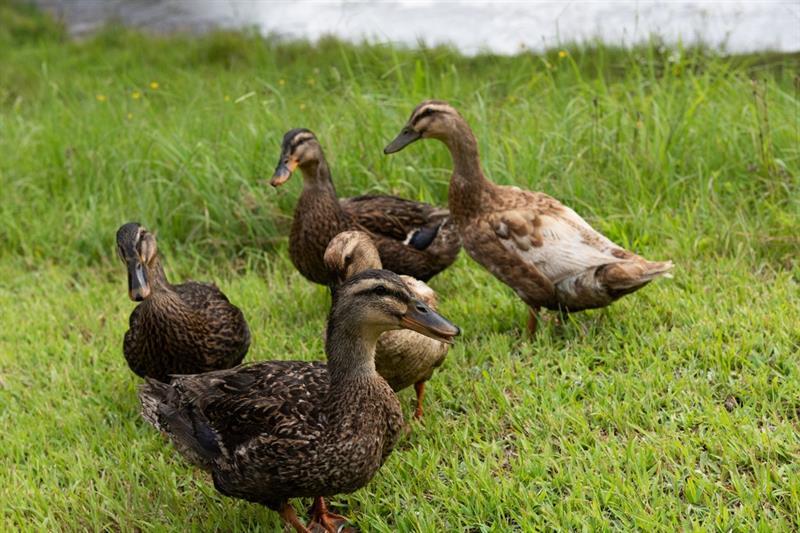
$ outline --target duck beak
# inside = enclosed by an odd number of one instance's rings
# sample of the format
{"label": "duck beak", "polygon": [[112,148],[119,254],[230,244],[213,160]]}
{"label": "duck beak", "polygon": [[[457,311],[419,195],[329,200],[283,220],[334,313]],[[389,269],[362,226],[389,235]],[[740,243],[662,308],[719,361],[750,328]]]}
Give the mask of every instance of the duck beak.
{"label": "duck beak", "polygon": [[290,178],[292,173],[298,165],[298,161],[295,159],[282,159],[278,165],[269,183],[274,187],[278,187],[286,182]]}
{"label": "duck beak", "polygon": [[130,300],[141,302],[149,296],[151,291],[143,265],[139,260],[133,260],[127,262],[129,293]]}
{"label": "duck beak", "polygon": [[405,315],[401,318],[400,322],[403,327],[417,332],[421,334],[448,344],[453,344],[453,338],[461,333],[460,328],[455,325],[422,302],[418,300],[414,299],[409,304]]}
{"label": "duck beak", "polygon": [[418,140],[422,137],[421,133],[415,131],[409,127],[405,127],[397,137],[384,148],[384,154],[391,154],[399,151],[408,145]]}

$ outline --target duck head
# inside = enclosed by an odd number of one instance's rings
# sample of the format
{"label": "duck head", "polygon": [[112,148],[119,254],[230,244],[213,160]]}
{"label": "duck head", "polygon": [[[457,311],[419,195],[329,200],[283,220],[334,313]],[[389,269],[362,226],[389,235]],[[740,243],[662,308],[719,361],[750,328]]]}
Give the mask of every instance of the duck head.
{"label": "duck head", "polygon": [[397,274],[384,270],[371,269],[356,274],[334,290],[333,300],[328,327],[328,339],[334,339],[333,329],[350,324],[352,333],[377,341],[378,336],[386,331],[400,329],[410,329],[428,337],[450,344],[460,333],[460,329],[423,302],[413,297],[403,280]]}
{"label": "duck head", "polygon": [[116,235],[117,254],[126,266],[128,273],[128,280],[129,296],[131,300],[141,302],[151,295],[151,283],[147,271],[151,270],[157,260],[157,246],[155,236],[138,223],[130,221],[119,228]]}
{"label": "duck head", "polygon": [[342,283],[356,274],[369,269],[381,269],[382,265],[378,251],[369,235],[361,231],[346,231],[338,234],[328,243],[323,259],[325,265],[337,285]]}
{"label": "duck head", "polygon": [[421,103],[415,108],[406,124],[396,138],[384,148],[384,153],[389,154],[397,152],[419,139],[430,138],[445,140],[448,134],[454,130],[462,119],[456,110],[446,102],[438,100],[428,100]]}
{"label": "duck head", "polygon": [[288,131],[283,138],[280,158],[270,183],[274,188],[283,184],[289,179],[296,168],[300,167],[303,172],[304,176],[316,176],[316,170],[324,159],[322,148],[314,134],[309,129],[298,128]]}

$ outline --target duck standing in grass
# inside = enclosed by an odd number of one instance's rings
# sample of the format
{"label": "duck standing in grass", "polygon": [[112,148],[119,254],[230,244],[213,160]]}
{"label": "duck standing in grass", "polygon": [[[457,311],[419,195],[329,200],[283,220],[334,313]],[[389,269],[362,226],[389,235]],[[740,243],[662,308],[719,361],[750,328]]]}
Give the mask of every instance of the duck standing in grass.
{"label": "duck standing in grass", "polygon": [[457,231],[451,222],[448,211],[426,204],[386,195],[368,195],[338,200],[325,156],[315,135],[307,129],[293,129],[284,135],[280,159],[270,183],[274,188],[284,184],[298,166],[303,173],[304,185],[295,210],[289,241],[290,258],[302,275],[316,283],[328,285],[333,281],[324,265],[323,256],[330,240],[341,231],[360,230],[369,233],[378,249],[382,263],[387,270],[426,281],[452,264],[460,250],[461,242]]}
{"label": "duck standing in grass", "polygon": [[250,346],[250,332],[246,321],[240,309],[230,303],[226,296],[213,284],[192,281],[172,286],[167,280],[158,254],[155,236],[139,224],[131,222],[120,227],[116,236],[118,254],[127,267],[130,299],[140,303],[131,313],[128,330],[124,337],[123,352],[132,371],[142,377],[149,377],[166,383],[172,374],[190,374],[230,368],[241,363]]}
{"label": "duck standing in grass", "polygon": [[[449,344],[410,330],[386,331],[378,339],[375,358],[376,371],[389,383],[395,393],[414,384],[417,400],[414,416],[418,419],[422,417],[423,411],[422,406],[426,381],[430,379],[435,369],[443,363],[449,349]],[[325,263],[339,284],[365,270],[382,268],[380,257],[376,248],[369,235],[360,231],[347,231],[339,234],[330,241],[324,256]],[[435,311],[437,310],[437,294],[426,284],[409,276],[402,275],[401,278],[413,296]]]}
{"label": "duck standing in grass", "polygon": [[309,531],[299,520],[288,499],[298,497],[314,497],[312,526],[322,525],[327,531],[337,532],[345,518],[329,512],[323,497],[352,492],[365,485],[376,473],[392,450],[403,428],[402,410],[392,388],[375,370],[375,347],[378,339],[385,331],[406,328],[449,343],[460,330],[410,294],[404,282],[395,274],[382,270],[368,270],[351,278],[334,290],[326,340],[327,362],[273,361],[245,365],[232,369],[191,376],[176,376],[169,385],[150,380],[139,389],[143,417],[168,436],[188,459],[212,473],[215,487],[223,494],[261,504],[279,512],[282,518],[299,532]]}
{"label": "duck standing in grass", "polygon": [[494,184],[485,177],[481,169],[476,138],[468,124],[454,108],[445,102],[432,100],[419,104],[400,133],[383,151],[391,154],[420,139],[431,138],[443,142],[450,150],[454,165],[449,191],[449,208],[461,234],[463,244],[469,255],[517,293],[530,308],[529,332],[535,333],[539,308],[570,312],[606,306],[622,296],[637,290],[656,278],[667,274],[673,266],[671,261],[652,262],[620,247],[595,230],[574,211],[547,194]]}

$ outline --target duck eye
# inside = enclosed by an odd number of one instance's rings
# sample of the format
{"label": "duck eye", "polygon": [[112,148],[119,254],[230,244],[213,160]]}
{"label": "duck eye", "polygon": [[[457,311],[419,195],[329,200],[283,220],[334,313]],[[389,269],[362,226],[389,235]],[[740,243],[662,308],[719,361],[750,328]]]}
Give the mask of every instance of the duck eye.
{"label": "duck eye", "polygon": [[391,294],[391,292],[384,286],[377,286],[377,287],[373,289],[373,293],[380,296],[387,296]]}
{"label": "duck eye", "polygon": [[421,112],[418,117],[417,120],[419,120],[423,118],[431,116],[437,112],[437,110],[431,108],[427,108]]}

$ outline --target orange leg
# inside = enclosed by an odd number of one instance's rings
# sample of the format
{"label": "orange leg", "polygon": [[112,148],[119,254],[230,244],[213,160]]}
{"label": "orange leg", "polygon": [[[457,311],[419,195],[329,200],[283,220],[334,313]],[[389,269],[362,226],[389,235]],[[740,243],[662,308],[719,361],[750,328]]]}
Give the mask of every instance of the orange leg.
{"label": "orange leg", "polygon": [[297,533],[311,533],[309,529],[304,526],[297,516],[293,507],[286,501],[279,511],[280,516],[283,520],[294,528]]}
{"label": "orange leg", "polygon": [[347,522],[347,518],[343,516],[330,512],[325,502],[323,497],[319,496],[315,498],[311,509],[312,513],[312,518],[309,527],[315,524],[320,524],[328,533],[339,533]]}
{"label": "orange leg", "polygon": [[425,390],[425,381],[421,381],[414,384],[414,386],[417,398],[417,403],[416,408],[414,414],[414,418],[418,420],[422,418],[423,412],[423,407],[422,407]]}
{"label": "orange leg", "polygon": [[537,313],[539,312],[539,308],[535,309],[529,307],[529,319],[527,324],[527,328],[529,333],[532,337],[535,335],[537,328],[538,322]]}

